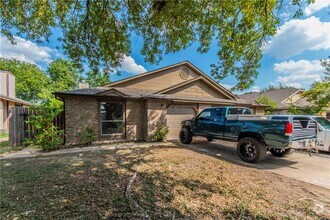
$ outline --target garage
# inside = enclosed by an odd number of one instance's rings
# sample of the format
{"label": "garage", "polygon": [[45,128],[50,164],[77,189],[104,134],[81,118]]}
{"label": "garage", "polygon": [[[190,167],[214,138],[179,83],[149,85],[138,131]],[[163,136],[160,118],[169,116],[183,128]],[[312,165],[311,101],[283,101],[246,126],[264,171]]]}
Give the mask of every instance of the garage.
{"label": "garage", "polygon": [[181,121],[186,120],[193,119],[191,118],[195,117],[196,113],[195,107],[189,106],[172,105],[168,108],[167,113],[167,125],[169,129],[168,139],[177,139],[179,136],[179,132],[181,128]]}

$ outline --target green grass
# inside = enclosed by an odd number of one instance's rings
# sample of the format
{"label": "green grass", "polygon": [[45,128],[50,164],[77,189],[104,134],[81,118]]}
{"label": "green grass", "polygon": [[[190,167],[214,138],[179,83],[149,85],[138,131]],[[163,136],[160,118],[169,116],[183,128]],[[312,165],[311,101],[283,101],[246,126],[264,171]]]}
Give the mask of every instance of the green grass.
{"label": "green grass", "polygon": [[3,156],[7,154],[19,151],[25,148],[24,147],[24,146],[15,147],[11,147],[8,145],[8,141],[6,140],[2,141],[0,141],[0,156]]}
{"label": "green grass", "polygon": [[2,133],[0,133],[0,139],[5,138],[9,137],[8,136],[8,133],[6,132]]}

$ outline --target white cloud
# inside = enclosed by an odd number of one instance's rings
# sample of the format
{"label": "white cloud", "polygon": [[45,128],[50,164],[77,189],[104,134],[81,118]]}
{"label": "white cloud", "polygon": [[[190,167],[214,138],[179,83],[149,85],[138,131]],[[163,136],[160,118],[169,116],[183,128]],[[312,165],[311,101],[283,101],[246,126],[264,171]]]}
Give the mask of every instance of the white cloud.
{"label": "white cloud", "polygon": [[253,86],[252,88],[252,92],[260,92],[261,90],[262,89],[258,86]]}
{"label": "white cloud", "polygon": [[35,64],[38,62],[43,62],[50,63],[52,60],[52,56],[53,54],[57,54],[57,51],[48,47],[44,46],[40,46],[35,43],[32,42],[19,37],[14,37],[16,44],[12,45],[8,39],[4,36],[0,36],[0,57],[6,58],[9,59],[11,58],[15,58],[22,61],[30,63]]}
{"label": "white cloud", "polygon": [[330,49],[330,22],[321,22],[317,17],[311,17],[304,20],[291,20],[285,23],[278,29],[277,33],[271,40],[264,48],[264,53],[275,57],[279,59],[285,59],[301,53],[305,50],[313,50]]}
{"label": "white cloud", "polygon": [[274,64],[274,71],[278,73],[277,82],[282,83],[282,84],[299,88],[304,88],[309,86],[315,81],[320,81],[323,75],[324,69],[320,64],[320,60],[314,60],[310,61],[306,60],[293,61],[292,60]]}
{"label": "white cloud", "polygon": [[138,74],[145,72],[146,72],[146,70],[142,65],[138,65],[135,61],[131,56],[126,56],[125,54],[123,61],[121,63],[120,67],[116,68],[118,69],[116,70],[123,71],[131,73]]}
{"label": "white cloud", "polygon": [[229,90],[230,90],[235,86],[233,85],[223,83],[221,83],[219,84]]}
{"label": "white cloud", "polygon": [[330,1],[328,0],[316,0],[314,3],[307,6],[304,11],[307,16],[309,16],[314,13],[322,9],[330,6]]}

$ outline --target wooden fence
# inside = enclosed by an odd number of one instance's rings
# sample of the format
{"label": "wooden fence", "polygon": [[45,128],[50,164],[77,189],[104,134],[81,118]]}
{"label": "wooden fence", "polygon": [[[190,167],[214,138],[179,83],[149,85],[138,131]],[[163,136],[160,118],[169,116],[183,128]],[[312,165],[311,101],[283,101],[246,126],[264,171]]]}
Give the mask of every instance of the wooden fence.
{"label": "wooden fence", "polygon": [[[37,131],[33,126],[26,122],[28,121],[30,116],[35,114],[36,113],[32,110],[28,108],[22,107],[15,107],[10,111],[9,118],[9,146],[18,146],[22,145],[25,139],[33,139],[34,135]],[[65,121],[64,112],[61,113],[61,114],[54,119],[54,125],[60,130],[64,130],[65,126]],[[63,137],[63,144],[64,142],[64,135]]]}

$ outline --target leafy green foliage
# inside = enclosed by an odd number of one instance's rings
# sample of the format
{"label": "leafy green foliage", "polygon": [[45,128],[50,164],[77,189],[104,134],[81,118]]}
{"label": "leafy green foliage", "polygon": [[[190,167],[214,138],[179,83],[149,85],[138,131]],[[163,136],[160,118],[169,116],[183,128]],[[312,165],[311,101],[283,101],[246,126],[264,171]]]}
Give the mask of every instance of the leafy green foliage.
{"label": "leafy green foliage", "polygon": [[72,62],[65,60],[61,59],[57,59],[52,62],[51,62],[46,71],[46,73],[49,77],[52,83],[50,89],[52,92],[59,91],[71,90],[77,87],[78,83],[79,75],[78,77],[79,72],[78,68]]}
{"label": "leafy green foliage", "polygon": [[325,75],[325,80],[328,81],[330,80],[330,57],[329,55],[328,59],[326,59],[320,60],[321,64],[321,67],[322,65],[325,69],[324,73]]}
{"label": "leafy green foliage", "polygon": [[269,91],[274,90],[284,89],[289,88],[293,88],[290,86],[284,85],[281,83],[280,83],[276,85],[270,85],[267,87],[261,90],[261,92]]}
{"label": "leafy green foliage", "polygon": [[[33,103],[37,103],[41,101],[50,100],[55,106],[55,101],[57,106],[62,105],[59,101],[55,99],[52,93],[57,91],[70,90],[76,88],[78,84],[79,76],[79,70],[76,65],[69,61],[61,59],[57,59],[50,63],[46,71],[42,71],[38,66],[28,63],[14,59],[8,59],[0,58],[0,70],[7,70],[11,72],[16,78],[16,96],[19,98]],[[92,82],[96,80],[91,78]]]}
{"label": "leafy green foliage", "polygon": [[80,145],[81,144],[88,145],[93,144],[91,143],[97,139],[96,133],[93,128],[87,127],[85,128],[84,128],[78,131],[77,135],[78,135]]}
{"label": "leafy green foliage", "polygon": [[325,76],[322,82],[314,82],[309,90],[303,93],[301,97],[306,97],[308,101],[312,102],[312,106],[309,107],[313,113],[319,113],[324,111],[329,107],[330,99],[330,59],[326,60],[321,60],[321,64],[325,69],[325,73],[324,71]]}
{"label": "leafy green foliage", "polygon": [[325,111],[329,105],[330,99],[330,80],[322,82],[317,82],[313,83],[310,89],[302,94],[302,96],[307,98],[307,100],[311,102],[315,113],[317,113]]}
{"label": "leafy green foliage", "polygon": [[304,109],[298,106],[294,105],[290,105],[288,109],[288,113],[291,114],[298,115],[296,114],[300,115],[298,114],[304,114]]}
{"label": "leafy green foliage", "polygon": [[267,96],[260,96],[256,101],[261,104],[267,105],[269,106],[265,108],[265,114],[267,115],[271,114],[274,109],[276,109],[278,105],[277,102],[276,102],[272,100]]}
{"label": "leafy green foliage", "polygon": [[[131,33],[142,37],[143,43],[141,52],[145,57],[146,62],[158,63],[164,54],[173,53],[190,46],[196,42],[200,43],[197,52],[202,53],[207,53],[212,42],[216,43],[219,49],[217,54],[219,60],[216,64],[212,64],[212,74],[218,81],[232,74],[237,78],[238,82],[234,89],[242,90],[251,86],[258,74],[256,70],[259,66],[259,61],[262,56],[262,45],[267,37],[273,36],[279,23],[278,13],[282,8],[283,1],[270,0],[266,1],[254,0],[220,1],[196,0],[186,1],[166,0],[152,1],[138,0],[134,1],[108,0],[101,1],[97,0],[62,0],[36,1],[2,0],[0,5],[1,13],[1,33],[14,42],[12,30],[17,30],[16,34],[37,41],[48,40],[51,34],[51,28],[60,28],[63,34],[62,45],[65,53],[76,63],[88,62],[90,68],[95,71],[101,67],[109,68],[118,66],[125,55],[130,53],[130,43]],[[313,0],[292,0],[291,5],[299,7],[296,16],[302,16],[301,4],[305,2],[309,4]]]}
{"label": "leafy green foliage", "polygon": [[162,125],[159,126],[156,131],[153,137],[154,140],[158,141],[162,141],[166,138],[169,131],[168,127],[162,124]]}
{"label": "leafy green foliage", "polygon": [[17,59],[8,59],[0,58],[0,70],[7,70],[11,72],[16,78],[16,96],[21,99],[32,102],[36,102],[40,98],[39,94],[40,95],[43,91],[50,83],[50,79],[35,65],[28,63],[16,60]]}
{"label": "leafy green foliage", "polygon": [[59,108],[53,108],[55,107],[48,101],[39,105],[31,107],[35,112],[35,114],[30,116],[28,122],[32,126],[37,130],[33,134],[34,138],[28,141],[34,144],[40,146],[41,149],[47,151],[55,149],[59,147],[62,142],[61,134],[63,136],[63,130],[58,130],[56,126],[54,126],[53,121],[63,110]]}
{"label": "leafy green foliage", "polygon": [[86,73],[86,77],[82,77],[82,80],[84,80],[88,83],[90,87],[95,87],[110,83],[110,81],[109,74],[105,72],[103,73],[102,73],[95,71],[89,71]]}

